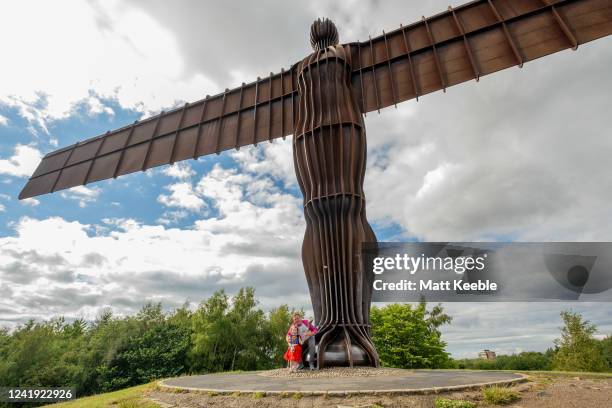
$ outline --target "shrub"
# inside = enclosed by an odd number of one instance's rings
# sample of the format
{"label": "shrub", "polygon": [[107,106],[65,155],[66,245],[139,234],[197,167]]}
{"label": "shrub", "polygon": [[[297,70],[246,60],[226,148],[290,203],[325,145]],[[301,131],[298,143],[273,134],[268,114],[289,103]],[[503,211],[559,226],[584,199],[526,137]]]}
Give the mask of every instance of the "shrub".
{"label": "shrub", "polygon": [[493,370],[507,370],[530,371],[546,371],[551,369],[552,359],[554,352],[550,350],[545,353],[537,352],[522,352],[518,354],[506,355],[498,355],[494,360],[486,360],[481,358],[457,360],[456,362],[457,368],[464,369]]}
{"label": "shrub", "polygon": [[452,318],[443,312],[441,305],[434,306],[431,310],[427,310],[425,302],[421,302],[417,307],[407,304],[391,304],[381,308],[373,307],[371,311],[372,331],[373,341],[377,349],[382,365],[390,367],[403,368],[450,368],[452,361],[445,349],[446,343],[441,338],[439,327],[450,322]]}
{"label": "shrub", "polygon": [[490,404],[499,405],[504,405],[509,404],[519,399],[519,395],[515,392],[505,387],[494,386],[482,389],[482,394],[485,401]]}

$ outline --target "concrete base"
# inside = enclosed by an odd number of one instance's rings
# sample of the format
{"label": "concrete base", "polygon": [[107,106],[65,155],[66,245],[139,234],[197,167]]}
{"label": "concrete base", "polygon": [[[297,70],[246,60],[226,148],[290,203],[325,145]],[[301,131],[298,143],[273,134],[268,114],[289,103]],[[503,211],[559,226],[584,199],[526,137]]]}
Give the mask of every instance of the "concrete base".
{"label": "concrete base", "polygon": [[269,395],[289,393],[299,393],[303,395],[326,395],[377,394],[425,394],[468,389],[475,389],[490,385],[505,385],[525,381],[527,377],[523,374],[495,371],[435,370],[400,370],[394,375],[371,377],[305,378],[266,377],[254,372],[200,375],[173,378],[160,381],[159,385],[163,388],[220,393],[263,393]]}

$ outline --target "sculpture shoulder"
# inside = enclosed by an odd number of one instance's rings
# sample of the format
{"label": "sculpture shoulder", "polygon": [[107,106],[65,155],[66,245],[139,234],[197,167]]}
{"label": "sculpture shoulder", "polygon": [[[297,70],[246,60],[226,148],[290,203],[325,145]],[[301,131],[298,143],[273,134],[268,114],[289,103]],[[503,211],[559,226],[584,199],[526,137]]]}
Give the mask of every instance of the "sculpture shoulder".
{"label": "sculpture shoulder", "polygon": [[292,67],[294,69],[299,73],[309,66],[318,62],[319,63],[323,62],[328,59],[341,60],[345,61],[349,65],[351,65],[351,50],[350,45],[340,45],[330,46],[324,49],[316,51],[308,55]]}

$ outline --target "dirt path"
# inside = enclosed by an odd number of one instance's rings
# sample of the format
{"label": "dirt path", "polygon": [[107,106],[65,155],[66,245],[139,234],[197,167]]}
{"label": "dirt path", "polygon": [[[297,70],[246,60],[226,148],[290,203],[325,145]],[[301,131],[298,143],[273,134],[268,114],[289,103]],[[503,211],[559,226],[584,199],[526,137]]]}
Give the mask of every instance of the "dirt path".
{"label": "dirt path", "polygon": [[612,379],[582,379],[578,377],[574,378],[555,378],[539,376],[534,378],[530,391],[523,394],[521,400],[510,406],[518,408],[519,407],[557,408],[561,407],[566,408],[574,407],[579,408],[603,408],[612,406]]}
{"label": "dirt path", "polygon": [[[488,406],[482,399],[482,394],[478,391],[457,392],[438,395],[390,396],[379,395],[367,396],[333,397],[292,395],[278,396],[250,395],[210,395],[206,393],[195,393],[167,392],[158,389],[150,392],[146,395],[164,408],[226,407],[231,408],[274,407],[286,408],[341,407],[357,407],[361,408],[380,407],[399,407],[432,408],[436,399],[440,397],[473,401],[479,406]],[[608,407],[612,398],[612,379],[591,379],[538,376],[532,376],[530,382],[514,386],[512,389],[521,395],[521,399],[508,407],[521,408],[597,408]]]}

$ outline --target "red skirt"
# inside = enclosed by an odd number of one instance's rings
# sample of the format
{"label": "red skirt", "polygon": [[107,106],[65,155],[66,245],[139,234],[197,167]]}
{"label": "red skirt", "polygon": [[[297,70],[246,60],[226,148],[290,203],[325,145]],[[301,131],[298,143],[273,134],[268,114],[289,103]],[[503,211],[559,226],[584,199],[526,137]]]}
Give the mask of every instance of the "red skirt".
{"label": "red skirt", "polygon": [[288,348],[288,349],[284,355],[284,359],[289,362],[301,362],[302,360],[302,346],[298,344],[299,345],[294,345],[294,351],[291,351],[291,348]]}

